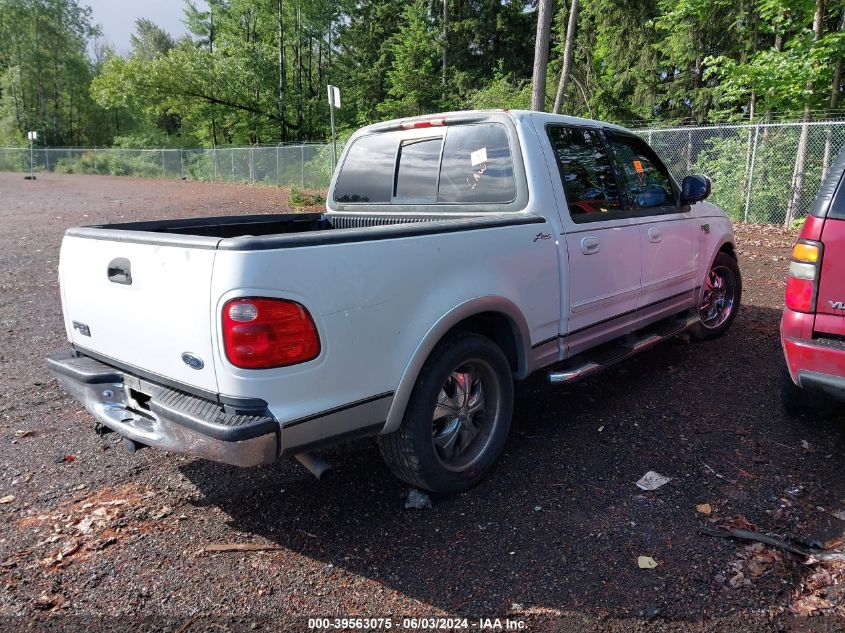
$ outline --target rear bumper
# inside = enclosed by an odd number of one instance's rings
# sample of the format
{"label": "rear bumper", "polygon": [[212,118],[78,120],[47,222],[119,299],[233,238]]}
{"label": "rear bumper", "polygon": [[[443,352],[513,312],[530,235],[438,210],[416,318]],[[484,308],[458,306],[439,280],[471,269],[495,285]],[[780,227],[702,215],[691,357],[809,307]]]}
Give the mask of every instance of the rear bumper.
{"label": "rear bumper", "polygon": [[787,366],[793,381],[799,386],[805,389],[821,392],[836,399],[845,401],[845,341],[828,338],[813,338],[812,328],[813,316],[794,312],[786,309],[781,324],[781,339]]}
{"label": "rear bumper", "polygon": [[92,358],[63,352],[47,358],[48,367],[66,389],[102,424],[122,436],[144,445],[244,467],[272,463],[279,456],[279,424],[271,415],[241,415],[224,412],[219,403],[184,393],[124,372]]}

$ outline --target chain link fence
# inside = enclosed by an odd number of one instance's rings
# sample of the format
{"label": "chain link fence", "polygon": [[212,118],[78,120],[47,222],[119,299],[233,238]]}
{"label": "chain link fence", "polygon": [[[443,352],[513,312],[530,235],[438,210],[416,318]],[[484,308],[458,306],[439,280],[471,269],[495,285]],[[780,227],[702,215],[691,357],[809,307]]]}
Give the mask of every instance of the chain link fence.
{"label": "chain link fence", "polygon": [[92,174],[256,184],[289,187],[314,188],[328,188],[331,176],[331,147],[323,143],[296,145],[201,149],[36,148],[30,153],[30,148],[0,148],[0,171],[29,171],[31,167],[37,172],[51,172],[73,174]]}
{"label": "chain link fence", "polygon": [[727,125],[662,129],[636,130],[659,154],[679,181],[685,176],[696,173],[709,176],[713,180],[712,201],[727,211],[733,219],[761,223],[774,223],[788,226],[806,216],[832,163],[845,144],[845,121],[798,123],[764,123],[749,125]]}
{"label": "chain link fence", "polygon": [[[660,155],[678,180],[689,174],[707,174],[713,181],[712,201],[726,210],[734,220],[789,225],[806,215],[831,164],[845,144],[845,121],[801,123],[768,123],[636,130]],[[31,156],[34,170],[64,173],[103,174],[158,178],[214,181],[323,189],[328,187],[331,177],[331,146],[327,144],[296,145],[203,149],[35,149]],[[27,148],[0,148],[0,171],[29,171],[31,151]]]}

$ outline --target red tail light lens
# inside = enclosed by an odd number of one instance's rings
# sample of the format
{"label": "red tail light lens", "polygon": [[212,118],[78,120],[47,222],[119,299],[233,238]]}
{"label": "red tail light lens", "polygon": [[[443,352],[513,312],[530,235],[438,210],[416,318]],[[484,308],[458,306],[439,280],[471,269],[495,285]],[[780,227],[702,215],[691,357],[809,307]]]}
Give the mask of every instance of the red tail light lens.
{"label": "red tail light lens", "polygon": [[320,352],[319,336],[315,325],[308,311],[299,303],[287,300],[263,298],[242,298],[229,301],[223,306],[222,319],[224,348],[228,360],[237,367],[248,369],[266,369],[302,363],[316,358]]}
{"label": "red tail light lens", "polygon": [[816,305],[816,294],[819,276],[820,265],[823,253],[822,244],[813,240],[800,239],[794,246],[787,276],[786,295],[785,300],[787,308],[798,312],[811,313],[815,311]]}
{"label": "red tail light lens", "polygon": [[794,311],[810,313],[815,309],[814,302],[815,285],[813,281],[787,276],[785,303],[788,308]]}

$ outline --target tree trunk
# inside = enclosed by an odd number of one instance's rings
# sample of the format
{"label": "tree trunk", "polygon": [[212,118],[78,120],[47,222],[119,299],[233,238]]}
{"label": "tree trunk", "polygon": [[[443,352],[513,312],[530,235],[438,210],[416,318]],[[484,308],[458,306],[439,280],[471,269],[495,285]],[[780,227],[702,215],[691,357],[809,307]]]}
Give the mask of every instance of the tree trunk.
{"label": "tree trunk", "polygon": [[[784,226],[789,228],[797,217],[799,210],[799,205],[803,191],[807,143],[809,131],[809,122],[811,118],[811,104],[808,96],[805,100],[803,122],[798,143],[795,165],[792,178],[791,196],[787,206]],[[818,41],[822,34],[825,5],[825,0],[816,0],[813,25],[814,41]],[[813,89],[813,83],[811,79],[807,84],[807,90],[810,94]]]}
{"label": "tree trunk", "polygon": [[[840,55],[835,64],[831,87],[830,98],[829,104],[831,111],[835,111],[838,106],[839,94],[841,83],[843,64],[843,56]],[[828,127],[826,134],[824,152],[823,151],[822,183],[826,180],[830,165],[832,138],[832,127]],[[838,28],[839,33],[845,31],[845,8],[843,8],[840,17]]]}
{"label": "tree trunk", "polygon": [[277,15],[278,37],[277,47],[278,69],[278,108],[279,118],[280,140],[285,142],[286,138],[286,131],[284,119],[285,111],[285,96],[286,78],[284,48],[284,0],[277,0]]}
{"label": "tree trunk", "polygon": [[545,96],[546,78],[549,50],[550,27],[553,8],[553,0],[539,0],[538,15],[533,72],[532,93],[532,110],[543,111],[545,107]]}
{"label": "tree trunk", "polygon": [[443,0],[443,11],[442,16],[443,20],[442,29],[442,85],[445,87],[447,83],[448,37],[448,25],[449,19],[448,0]]}
{"label": "tree trunk", "polygon": [[559,114],[562,107],[562,102],[569,79],[571,71],[573,49],[577,24],[578,6],[578,0],[572,0],[568,20],[561,74],[554,105],[552,113]]}
{"label": "tree trunk", "polygon": [[302,29],[301,0],[298,0],[296,12],[296,31],[297,35],[296,54],[296,76],[297,92],[298,96],[297,101],[297,121],[299,140],[303,141],[303,92],[302,69]]}

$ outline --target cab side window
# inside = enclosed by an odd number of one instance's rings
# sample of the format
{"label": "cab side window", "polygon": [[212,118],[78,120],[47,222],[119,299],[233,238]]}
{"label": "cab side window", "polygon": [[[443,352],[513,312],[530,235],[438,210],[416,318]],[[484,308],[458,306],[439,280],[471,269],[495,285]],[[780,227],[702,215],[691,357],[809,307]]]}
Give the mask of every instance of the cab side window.
{"label": "cab side window", "polygon": [[607,152],[597,130],[588,128],[557,126],[549,126],[548,133],[558,166],[571,216],[574,222],[586,222],[610,219],[622,210],[616,178]]}
{"label": "cab side window", "polygon": [[668,171],[650,147],[640,138],[614,132],[607,132],[607,138],[613,153],[616,166],[622,180],[623,196],[627,206],[637,214],[643,214],[642,210],[675,206],[675,194]]}

